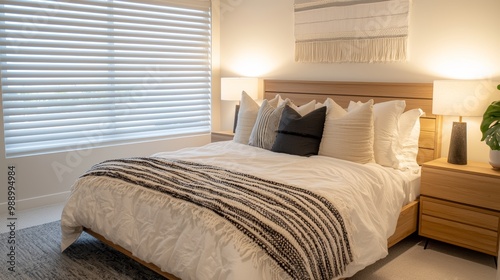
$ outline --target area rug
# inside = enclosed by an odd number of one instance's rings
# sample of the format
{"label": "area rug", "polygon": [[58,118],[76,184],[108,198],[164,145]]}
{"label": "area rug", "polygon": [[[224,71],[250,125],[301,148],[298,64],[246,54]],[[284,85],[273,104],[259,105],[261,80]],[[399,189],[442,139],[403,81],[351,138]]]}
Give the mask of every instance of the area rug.
{"label": "area rug", "polygon": [[[7,257],[8,249],[8,233],[0,234],[0,279],[11,280],[24,280],[53,279],[61,280],[86,279],[143,279],[148,280],[165,279],[154,272],[130,259],[85,233],[63,253],[60,252],[60,221],[55,222],[16,231],[16,272],[8,271]],[[472,251],[436,241],[432,241],[427,250],[423,249],[423,239],[415,234],[397,244],[389,250],[389,256],[366,268],[348,280],[474,280],[478,279],[495,280],[496,267],[492,256]]]}
{"label": "area rug", "polygon": [[[151,270],[132,260],[86,233],[82,234],[78,240],[62,253],[60,251],[61,234],[60,229],[60,221],[54,222],[15,231],[15,273],[9,270],[10,265],[7,263],[10,244],[8,242],[9,233],[0,234],[0,240],[2,248],[2,264],[0,268],[0,279],[6,279],[25,280],[44,279],[127,279],[165,279]],[[8,252],[4,253],[6,248]]]}

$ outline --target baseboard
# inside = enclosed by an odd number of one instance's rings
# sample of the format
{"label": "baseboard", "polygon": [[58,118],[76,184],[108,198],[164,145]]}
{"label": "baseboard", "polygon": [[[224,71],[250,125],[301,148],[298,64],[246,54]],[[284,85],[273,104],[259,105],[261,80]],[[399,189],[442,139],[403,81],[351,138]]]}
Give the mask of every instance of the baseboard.
{"label": "baseboard", "polygon": [[[65,202],[68,198],[71,192],[68,191],[47,195],[31,198],[26,199],[16,200],[15,211],[17,212],[29,209],[42,207],[54,204],[61,203]],[[0,215],[7,215],[8,210],[7,206],[7,202],[3,203],[0,203]]]}

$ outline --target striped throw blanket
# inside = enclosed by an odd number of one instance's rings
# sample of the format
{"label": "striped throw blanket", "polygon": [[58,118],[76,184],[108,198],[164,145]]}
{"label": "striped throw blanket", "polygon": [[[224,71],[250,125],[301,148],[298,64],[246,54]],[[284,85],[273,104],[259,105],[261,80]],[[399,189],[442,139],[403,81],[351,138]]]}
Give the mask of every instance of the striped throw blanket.
{"label": "striped throw blanket", "polygon": [[111,160],[95,165],[81,177],[107,177],[154,190],[166,195],[209,209],[215,214],[225,219],[259,246],[285,271],[294,279],[331,279],[342,274],[353,258],[349,242],[348,233],[342,217],[333,204],[323,197],[304,189],[267,180],[243,173],[223,169],[219,167],[184,161],[151,157]]}

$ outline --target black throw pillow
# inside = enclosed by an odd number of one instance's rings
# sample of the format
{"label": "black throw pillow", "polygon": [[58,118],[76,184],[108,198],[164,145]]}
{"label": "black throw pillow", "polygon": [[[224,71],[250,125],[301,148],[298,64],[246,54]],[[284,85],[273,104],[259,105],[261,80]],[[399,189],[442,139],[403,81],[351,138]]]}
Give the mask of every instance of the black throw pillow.
{"label": "black throw pillow", "polygon": [[275,152],[285,153],[302,156],[318,155],[319,147],[321,142],[326,115],[327,108],[324,106],[315,110],[304,116],[302,116],[288,105],[283,110],[279,125],[278,127],[277,136],[271,150]]}

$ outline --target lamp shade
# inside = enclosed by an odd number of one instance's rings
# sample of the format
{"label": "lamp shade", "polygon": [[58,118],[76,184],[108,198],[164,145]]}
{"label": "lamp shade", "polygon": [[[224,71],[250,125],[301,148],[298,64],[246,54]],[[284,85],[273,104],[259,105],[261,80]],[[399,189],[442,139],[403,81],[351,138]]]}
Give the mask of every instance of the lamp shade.
{"label": "lamp shade", "polygon": [[221,78],[221,99],[226,100],[237,101],[241,99],[242,90],[244,91],[253,99],[258,99],[258,78]]}
{"label": "lamp shade", "polygon": [[498,99],[498,96],[495,96],[495,85],[497,84],[491,81],[481,80],[436,80],[433,85],[433,106],[432,113],[436,115],[459,116],[471,117],[482,116],[488,106],[494,101]]}

